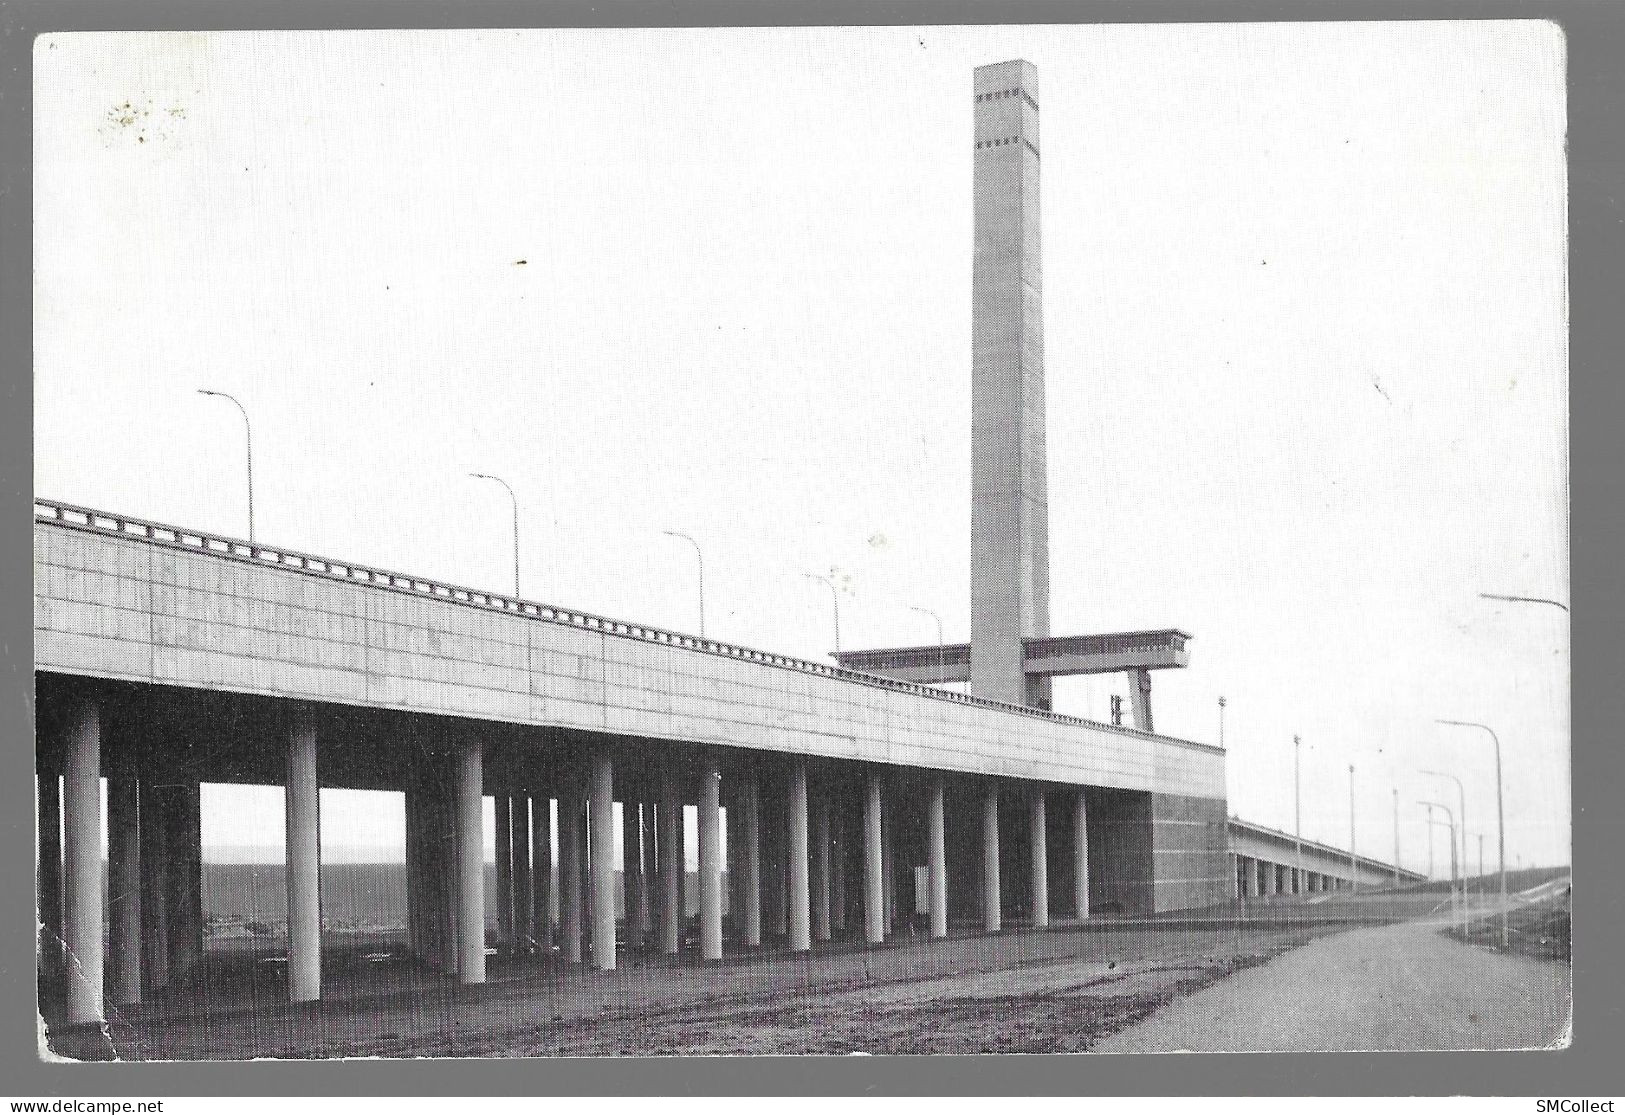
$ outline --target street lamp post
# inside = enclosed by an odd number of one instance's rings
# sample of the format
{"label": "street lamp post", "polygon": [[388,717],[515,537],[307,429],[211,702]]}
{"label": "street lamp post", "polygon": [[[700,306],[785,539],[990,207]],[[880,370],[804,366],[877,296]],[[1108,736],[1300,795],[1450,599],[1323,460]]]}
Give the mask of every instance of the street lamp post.
{"label": "street lamp post", "polygon": [[1437,723],[1453,726],[1477,728],[1487,732],[1494,743],[1496,766],[1498,838],[1498,865],[1500,900],[1501,943],[1503,950],[1509,947],[1505,858],[1504,806],[1502,775],[1501,750],[1498,737],[1494,731],[1486,725],[1478,723],[1444,719],[1437,719]]}
{"label": "street lamp post", "polygon": [[1295,849],[1294,872],[1294,890],[1301,886],[1302,871],[1301,824],[1301,786],[1300,765],[1301,737],[1294,734],[1294,837]]}
{"label": "street lamp post", "polygon": [[[1456,908],[1456,892],[1458,872],[1456,846],[1457,833],[1455,816],[1449,808],[1441,803],[1421,801],[1418,802],[1429,809],[1429,823],[1432,824],[1432,809],[1437,808],[1443,811],[1447,818],[1450,837],[1450,891],[1453,916]],[[1460,917],[1464,939],[1466,934],[1465,902],[1463,902]]]}
{"label": "street lamp post", "polygon": [[703,554],[697,541],[687,534],[680,531],[666,530],[661,533],[671,537],[687,541],[695,550],[698,566],[699,634],[701,638],[705,638],[705,614]]}
{"label": "street lamp post", "polygon": [[1358,882],[1356,862],[1355,839],[1355,791],[1354,782],[1355,766],[1351,763],[1348,767],[1350,779],[1349,785],[1350,797],[1350,847],[1349,851],[1351,882],[1351,891],[1358,892]]}
{"label": "street lamp post", "polygon": [[838,590],[832,578],[812,573],[802,573],[804,577],[822,582],[831,590],[833,606],[835,651],[838,656],[840,649],[839,600]]}
{"label": "street lamp post", "polygon": [[513,546],[514,591],[516,599],[520,594],[518,510],[517,498],[511,486],[502,478],[494,475],[471,471],[470,477],[492,480],[502,485],[510,495],[513,511],[512,524]]}
{"label": "street lamp post", "polygon": [[909,605],[910,610],[929,616],[935,621],[937,630],[938,658],[937,685],[946,682],[945,669],[944,646],[943,626],[939,616],[932,610],[919,606]]}
{"label": "street lamp post", "polygon": [[1568,613],[1568,606],[1556,600],[1545,598],[1515,595],[1488,593],[1482,593],[1478,595],[1483,598],[1505,601],[1537,603],[1551,605]]}
{"label": "street lamp post", "polygon": [[1217,697],[1218,713],[1219,739],[1219,746],[1221,750],[1225,748],[1225,733],[1224,729],[1225,711],[1227,700],[1225,696],[1221,695]]}
{"label": "street lamp post", "polygon": [[1483,852],[1484,833],[1476,833],[1478,848],[1477,873],[1479,884],[1480,902],[1483,903],[1484,883]]}
{"label": "street lamp post", "polygon": [[1397,891],[1400,883],[1400,836],[1399,813],[1399,793],[1396,785],[1393,789],[1393,844],[1394,848],[1393,877],[1393,884]]}
{"label": "street lamp post", "polygon": [[241,414],[245,425],[247,468],[248,521],[248,538],[251,543],[255,541],[255,526],[254,511],[251,425],[245,407],[233,396],[224,392],[206,389],[197,389],[200,395],[223,398],[233,403]]}
{"label": "street lamp post", "polygon": [[1464,877],[1467,859],[1466,841],[1465,794],[1463,784],[1459,777],[1449,773],[1429,770],[1418,770],[1422,774],[1437,777],[1445,777],[1456,783],[1458,790],[1458,813],[1460,832],[1459,839],[1461,856],[1460,860]]}

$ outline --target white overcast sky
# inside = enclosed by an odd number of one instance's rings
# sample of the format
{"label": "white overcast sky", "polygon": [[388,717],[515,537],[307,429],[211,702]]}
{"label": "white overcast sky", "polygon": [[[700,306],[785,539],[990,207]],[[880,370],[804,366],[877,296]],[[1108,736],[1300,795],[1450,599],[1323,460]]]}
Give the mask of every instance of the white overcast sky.
{"label": "white overcast sky", "polygon": [[[507,495],[468,471],[500,473],[520,493],[524,595],[683,630],[696,625],[693,554],[660,531],[684,529],[704,545],[710,635],[815,658],[832,648],[830,595],[801,572],[841,573],[843,646],[930,643],[936,629],[909,605],[937,610],[952,641],[968,636],[972,68],[1020,56],[1040,71],[1053,631],[1064,634],[1176,626],[1195,635],[1190,669],[1155,675],[1158,729],[1213,742],[1224,694],[1232,812],[1291,830],[1293,733],[1303,735],[1303,834],[1347,846],[1350,762],[1355,763],[1360,852],[1390,856],[1397,785],[1406,864],[1425,864],[1420,797],[1455,802],[1455,788],[1415,769],[1458,771],[1493,866],[1495,781],[1487,736],[1432,724],[1438,716],[1490,722],[1505,743],[1509,862],[1565,862],[1569,843],[1568,624],[1559,609],[1480,600],[1480,590],[1568,598],[1564,39],[1555,25],[1531,22],[964,28],[71,34],[36,41],[35,487],[40,495],[216,531],[246,532],[241,419],[197,387],[233,392],[253,415],[258,535],[280,545],[499,590],[512,583]],[[328,852],[364,855],[400,839],[399,799],[328,795]],[[210,841],[280,844],[281,802],[270,792],[210,790]],[[1060,682],[1059,709],[1104,719],[1120,678]]]}

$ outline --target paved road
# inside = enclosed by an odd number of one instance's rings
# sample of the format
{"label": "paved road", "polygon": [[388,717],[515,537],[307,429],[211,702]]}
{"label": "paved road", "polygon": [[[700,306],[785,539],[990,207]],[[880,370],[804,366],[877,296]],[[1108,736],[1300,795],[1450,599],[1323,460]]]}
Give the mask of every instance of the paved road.
{"label": "paved road", "polygon": [[1257,968],[1245,970],[1160,1010],[1092,1047],[1095,1052],[1235,1051],[1343,1051],[1540,1048],[1567,1045],[1571,998],[1570,967],[1562,962],[1496,953],[1453,941],[1439,932],[1440,921],[1416,921],[1325,936]]}

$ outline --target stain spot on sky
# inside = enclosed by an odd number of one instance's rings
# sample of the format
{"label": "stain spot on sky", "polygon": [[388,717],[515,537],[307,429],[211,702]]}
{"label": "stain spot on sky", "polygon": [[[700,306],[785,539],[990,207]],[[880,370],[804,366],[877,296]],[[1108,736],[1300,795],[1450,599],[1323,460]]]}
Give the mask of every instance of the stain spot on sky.
{"label": "stain spot on sky", "polygon": [[146,144],[148,140],[167,141],[177,134],[174,129],[186,118],[186,110],[181,107],[173,107],[156,113],[152,102],[142,103],[133,100],[114,105],[108,110],[99,128],[109,143],[123,137],[133,136],[137,144]]}

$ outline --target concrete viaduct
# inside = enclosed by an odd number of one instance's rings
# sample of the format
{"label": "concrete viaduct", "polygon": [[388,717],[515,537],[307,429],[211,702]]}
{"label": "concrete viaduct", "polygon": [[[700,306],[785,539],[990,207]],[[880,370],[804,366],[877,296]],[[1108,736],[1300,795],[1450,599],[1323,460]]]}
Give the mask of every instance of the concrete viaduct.
{"label": "concrete viaduct", "polygon": [[1295,838],[1293,834],[1231,817],[1228,824],[1230,849],[1234,872],[1232,895],[1239,898],[1266,898],[1424,882],[1426,875],[1314,841]]}
{"label": "concrete viaduct", "polygon": [[[1038,927],[1104,907],[1132,914],[1209,905],[1229,897],[1223,751],[1209,746],[210,534],[36,500],[34,530],[40,905],[47,949],[61,958],[69,1024],[101,1022],[105,995],[125,1004],[186,975],[202,960],[200,783],[280,784],[285,790],[289,995],[296,1002],[320,997],[319,786],[404,791],[409,949],[423,961],[470,984],[483,982],[487,954],[481,796],[495,797],[497,823],[497,944],[556,933],[564,961],[616,966],[613,801],[621,801],[629,935],[673,955],[680,949],[684,806],[698,807],[699,948],[705,961],[723,957],[721,847],[728,845],[732,946],[751,950],[767,935],[803,951],[842,935],[882,943],[911,902],[916,867],[928,878],[930,935],[945,936],[951,918],[994,932],[1009,918]],[[100,778],[108,782],[108,911],[103,909]],[[555,844],[548,803],[558,802],[558,896],[547,894]]]}

